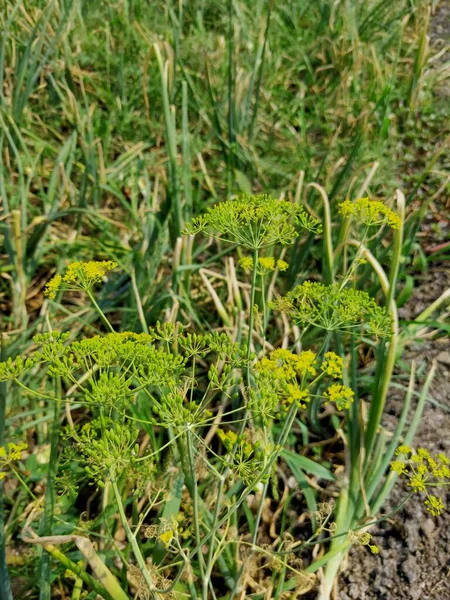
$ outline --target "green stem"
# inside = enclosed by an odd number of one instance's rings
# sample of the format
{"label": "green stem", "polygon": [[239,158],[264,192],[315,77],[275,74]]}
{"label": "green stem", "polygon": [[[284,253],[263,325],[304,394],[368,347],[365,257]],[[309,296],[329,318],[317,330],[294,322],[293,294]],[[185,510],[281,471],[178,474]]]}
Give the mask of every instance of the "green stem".
{"label": "green stem", "polygon": [[111,324],[105,315],[96,301],[90,289],[86,289],[86,292],[94,307],[98,313],[101,319],[106,326],[109,330],[110,332],[115,333],[115,331]]}
{"label": "green stem", "polygon": [[262,320],[263,328],[263,350],[265,353],[266,341],[266,333],[268,317],[267,312],[266,292],[265,283],[265,278],[263,274],[261,277],[261,289],[262,293],[261,297],[261,301],[263,316]]}
{"label": "green stem", "polygon": [[249,328],[247,342],[248,346],[247,351],[247,382],[250,386],[250,361],[252,340],[253,336],[254,318],[254,308],[256,291],[257,273],[259,251],[256,248],[253,253],[253,268],[252,273],[251,292],[250,307],[249,322],[248,324]]}
{"label": "green stem", "polygon": [[[254,490],[256,485],[260,482],[262,477],[269,473],[274,463],[279,457],[282,451],[284,444],[291,429],[297,413],[297,408],[294,403],[290,409],[276,446],[277,450],[272,455],[262,473],[244,489],[241,496],[223,518],[219,522],[216,529],[220,529],[239,508],[243,503],[250,493]],[[214,531],[209,531],[202,540],[191,552],[190,557],[194,556],[197,552],[201,551],[201,547],[207,542],[209,541],[214,534]]]}
{"label": "green stem", "polygon": [[[76,578],[72,592],[71,600],[80,600],[83,589],[83,580],[79,575],[75,574]],[[83,561],[84,569],[86,564],[85,562],[84,562]]]}
{"label": "green stem", "polygon": [[386,305],[388,308],[395,297],[398,275],[401,263],[402,257],[405,211],[405,198],[401,192],[397,192],[397,203],[400,220],[400,226],[394,233],[394,240],[390,271],[389,276],[389,288],[386,299]]}
{"label": "green stem", "polygon": [[[187,429],[186,434],[191,482],[191,495],[193,503],[193,514],[196,544],[199,545],[201,538],[199,515],[198,496],[195,468],[195,464],[191,432]],[[205,576],[205,569],[204,558],[201,552],[199,554],[199,562],[200,574],[202,582],[202,596],[203,600],[208,600],[208,580]]]}
{"label": "green stem", "polygon": [[94,590],[99,595],[106,600],[115,600],[103,586],[95,579],[84,570],[84,568],[72,561],[55,546],[51,544],[47,544],[42,547],[52,558],[60,562],[64,566],[71,571],[80,579]]}
{"label": "green stem", "polygon": [[[7,600],[13,600],[8,571],[6,563],[6,545],[5,526],[4,513],[3,490],[3,482],[1,479],[0,484],[0,598]],[[0,447],[3,447],[5,443],[5,418],[6,408],[7,382],[5,381],[0,383]],[[6,354],[6,347],[5,338],[2,334],[0,337],[0,357],[1,361],[5,361],[7,357]]]}
{"label": "green stem", "polygon": [[120,493],[114,476],[111,480],[111,482],[119,512],[120,519],[125,531],[127,539],[131,546],[135,557],[142,574],[149,589],[151,599],[159,598],[154,594],[155,586],[151,578],[137,541],[130,528],[124,509]]}
{"label": "green stem", "polygon": [[[44,512],[40,527],[40,537],[52,536],[52,528],[54,515],[55,499],[55,480],[57,472],[58,452],[60,425],[61,387],[61,380],[59,376],[55,379],[55,402],[53,406],[53,420],[50,447],[50,454],[46,486]],[[50,600],[51,596],[51,555],[48,553],[43,553],[41,557],[40,582],[40,600]]]}
{"label": "green stem", "polygon": [[[217,523],[221,505],[223,489],[225,481],[225,478],[222,476],[220,480],[215,508],[213,517],[213,521],[211,525],[211,531],[215,533],[217,530]],[[207,564],[207,572],[205,578],[209,581],[211,574],[213,566],[214,566],[212,560],[213,560],[214,546],[214,536],[213,536],[210,543],[208,551]]]}

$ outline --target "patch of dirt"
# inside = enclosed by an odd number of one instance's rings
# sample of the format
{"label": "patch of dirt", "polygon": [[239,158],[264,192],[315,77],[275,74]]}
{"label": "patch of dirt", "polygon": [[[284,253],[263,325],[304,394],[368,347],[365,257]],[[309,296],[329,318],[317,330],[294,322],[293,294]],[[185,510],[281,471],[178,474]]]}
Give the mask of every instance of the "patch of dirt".
{"label": "patch of dirt", "polygon": [[[341,576],[336,597],[339,600],[450,600],[450,489],[439,494],[447,508],[440,517],[432,517],[426,509],[420,496],[416,495],[394,516],[371,530],[374,541],[380,549],[379,555],[373,555],[364,548],[353,548]],[[414,443],[415,447],[422,446],[433,453],[442,452],[450,457],[450,340],[448,336],[432,340],[423,339],[409,346],[403,358],[407,362],[415,360],[418,368],[427,373],[433,360],[437,360],[437,370],[430,392],[433,402],[427,402]],[[431,272],[415,277],[417,287],[412,298],[399,312],[400,319],[413,320],[450,286],[450,267],[448,263],[434,265]],[[425,251],[430,251],[448,238],[450,212],[448,202],[441,198],[440,202],[431,206],[418,237]],[[434,55],[447,48],[434,65],[439,68],[450,59],[450,0],[440,1],[430,24],[430,44]],[[403,397],[396,390],[392,390],[387,404],[384,423],[390,431],[394,428],[403,405]],[[410,490],[399,481],[382,512],[388,513],[401,503]],[[450,98],[449,80],[443,80],[437,93],[439,98]]]}
{"label": "patch of dirt", "polygon": [[[450,600],[450,589],[448,583],[450,575],[450,491],[438,493],[447,507],[440,517],[431,517],[419,495],[413,496],[401,511],[371,531],[380,550],[379,555],[373,555],[364,548],[355,548],[351,552],[345,573],[341,577],[338,600]],[[436,340],[425,344],[411,352],[409,358],[429,364],[431,360],[438,359],[438,367],[430,395],[437,404],[427,403],[414,444],[424,447],[433,453],[442,452],[450,457],[450,340]],[[383,512],[390,512],[401,503],[410,490],[399,482]],[[398,415],[401,409],[401,400],[394,394],[388,403],[387,412]]]}
{"label": "patch of dirt", "polygon": [[[450,490],[439,493],[447,507],[440,517],[431,517],[419,496],[413,496],[406,506],[391,518],[372,530],[374,541],[380,549],[379,555],[373,555],[364,548],[355,548],[351,551],[345,571],[341,576],[336,597],[341,600],[450,600]],[[430,393],[434,402],[427,402],[413,446],[422,446],[434,453],[442,452],[450,456],[450,341],[448,337],[431,340],[422,340],[409,347],[404,360],[409,361],[413,360],[427,372],[432,360],[437,360],[437,371]],[[450,269],[448,264],[435,264],[432,271],[416,279],[420,283],[409,303],[398,312],[401,319],[411,320],[415,318],[450,286]],[[446,0],[439,4],[430,24],[431,46],[435,55],[450,44],[450,1]],[[442,242],[436,229],[448,230],[448,204],[444,203],[447,210],[430,210],[431,226],[428,219],[424,222],[420,238],[426,243],[430,237],[435,244]],[[386,408],[385,423],[389,430],[393,428],[402,407],[402,397],[396,391],[392,391]],[[388,513],[398,506],[409,491],[406,485],[398,482],[384,511]],[[449,81],[443,81],[438,94],[442,97],[450,97]],[[450,55],[448,50],[435,63],[437,68],[443,65]]]}

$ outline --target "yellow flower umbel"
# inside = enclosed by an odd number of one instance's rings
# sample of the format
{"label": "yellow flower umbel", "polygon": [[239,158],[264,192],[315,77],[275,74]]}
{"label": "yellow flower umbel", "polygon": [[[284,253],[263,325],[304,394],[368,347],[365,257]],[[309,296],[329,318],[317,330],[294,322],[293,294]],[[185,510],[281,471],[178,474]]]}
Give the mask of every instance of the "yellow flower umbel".
{"label": "yellow flower umbel", "polygon": [[389,337],[391,333],[392,320],[384,308],[379,306],[365,291],[348,288],[340,288],[335,285],[325,285],[319,282],[305,281],[291,290],[286,296],[278,299],[269,305],[273,308],[289,314],[296,323],[302,328],[317,327],[330,331],[344,331],[356,334],[363,329],[371,334],[383,337]]}
{"label": "yellow flower umbel", "polygon": [[271,247],[277,244],[288,245],[292,244],[299,235],[299,229],[320,233],[321,225],[319,221],[307,213],[303,207],[283,199],[275,199],[265,194],[254,196],[245,194],[237,198],[219,203],[210,208],[205,213],[187,223],[183,233],[193,235],[202,232],[214,238],[233,243],[254,250]]}
{"label": "yellow flower umbel", "polygon": [[342,358],[333,352],[326,352],[321,365],[315,352],[309,350],[303,351],[299,354],[295,354],[286,349],[277,349],[258,361],[255,366],[256,378],[255,386],[250,390],[250,400],[249,404],[253,414],[262,420],[263,424],[267,425],[271,419],[283,417],[294,406],[302,410],[306,408],[312,397],[316,396],[324,400],[326,405],[333,401],[338,411],[348,408],[354,399],[354,392],[349,387],[337,383],[332,385],[322,394],[314,394],[315,387],[322,379],[330,377],[337,379],[342,378],[344,365]]}
{"label": "yellow flower umbel", "polygon": [[22,453],[27,448],[27,444],[23,442],[18,443],[20,444],[9,443],[6,447],[0,446],[0,481],[6,477],[6,473],[3,469],[13,462],[21,459]]}
{"label": "yellow flower umbel", "polygon": [[101,282],[107,273],[117,267],[117,263],[113,261],[92,261],[84,262],[79,261],[70,263],[64,275],[57,275],[50,280],[46,286],[45,293],[50,299],[54,299],[57,293],[60,289],[65,290],[79,290],[88,291],[97,283]]}
{"label": "yellow flower umbel", "polygon": [[344,364],[342,358],[333,352],[326,352],[321,368],[326,374],[331,376],[334,378],[342,378]]}
{"label": "yellow flower umbel", "polygon": [[[228,454],[224,461],[236,474],[241,480],[248,484],[253,483],[257,477],[259,472],[262,475],[267,464],[266,460],[272,450],[271,444],[265,444],[258,440],[252,442],[250,432],[245,430],[243,434],[239,435],[232,431],[225,431],[218,429],[218,436],[223,444]],[[267,475],[262,478],[267,478]]]}
{"label": "yellow flower umbel", "polygon": [[332,384],[325,392],[325,397],[329,399],[325,403],[326,406],[329,402],[335,403],[337,409],[340,411],[344,409],[348,409],[352,403],[354,398],[354,393],[352,389],[344,385],[338,384]]}
{"label": "yellow flower umbel", "polygon": [[[282,272],[287,270],[289,266],[287,262],[281,259],[276,260],[274,257],[269,256],[267,257],[263,256],[258,258],[257,267],[257,271],[259,275],[263,276],[277,269]],[[246,271],[251,271],[253,268],[253,258],[250,256],[243,256],[239,261],[239,266]]]}
{"label": "yellow flower umbel", "polygon": [[450,483],[450,459],[442,453],[438,453],[434,458],[425,448],[418,448],[416,452],[408,446],[404,445],[397,449],[396,454],[399,458],[391,463],[391,470],[399,475],[405,476],[408,480],[408,485],[415,493],[426,493],[426,498],[424,504],[432,516],[439,516],[444,508],[443,500],[429,493],[429,488],[442,487],[447,487]]}
{"label": "yellow flower umbel", "polygon": [[373,226],[381,226],[385,224],[392,229],[399,229],[401,224],[401,220],[398,214],[387,206],[382,202],[377,200],[371,200],[367,198],[360,198],[354,201],[346,200],[339,204],[339,211],[343,216],[348,218],[353,217],[368,227]]}

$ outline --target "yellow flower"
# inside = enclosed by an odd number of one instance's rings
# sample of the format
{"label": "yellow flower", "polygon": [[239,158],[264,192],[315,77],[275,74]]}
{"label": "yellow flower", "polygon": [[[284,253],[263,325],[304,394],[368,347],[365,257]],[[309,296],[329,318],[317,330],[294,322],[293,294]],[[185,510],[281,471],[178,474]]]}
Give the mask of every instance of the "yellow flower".
{"label": "yellow flower", "polygon": [[422,492],[426,490],[425,479],[423,475],[419,474],[416,474],[411,477],[408,485],[413,488],[414,492]]}
{"label": "yellow flower", "polygon": [[273,271],[275,268],[275,259],[272,257],[259,257],[258,260],[259,265],[266,271]]}
{"label": "yellow flower", "polygon": [[44,294],[50,298],[50,299],[54,299],[56,296],[56,294],[59,289],[61,285],[62,280],[62,276],[58,274],[58,275],[55,276],[47,283]]}
{"label": "yellow flower", "polygon": [[402,462],[398,460],[391,462],[391,470],[399,474],[406,474],[407,470],[406,465]]}
{"label": "yellow flower", "polygon": [[367,226],[380,226],[386,223],[391,229],[399,229],[401,222],[399,215],[380,201],[367,198],[359,198],[353,202],[348,199],[339,204],[339,212],[345,217],[354,217]]}
{"label": "yellow flower", "polygon": [[288,269],[289,265],[286,261],[280,259],[278,260],[277,261],[277,268],[281,271],[285,271]]}
{"label": "yellow flower", "polygon": [[113,261],[91,261],[85,262],[77,261],[68,265],[67,269],[64,275],[57,275],[50,280],[46,286],[45,293],[50,299],[54,299],[58,290],[62,289],[66,290],[73,289],[89,290],[93,285],[102,281],[106,273],[117,267],[117,263]]}
{"label": "yellow flower", "polygon": [[325,391],[325,395],[328,399],[325,404],[328,404],[330,402],[334,402],[338,410],[348,409],[353,401],[354,397],[354,393],[352,389],[344,385],[338,384],[333,384]]}
{"label": "yellow flower", "polygon": [[326,374],[331,376],[334,378],[341,378],[342,376],[344,363],[342,358],[333,352],[327,352],[325,355],[324,360],[322,364],[321,369],[326,372]]}
{"label": "yellow flower", "polygon": [[287,388],[289,396],[287,400],[289,404],[296,403],[297,407],[301,409],[305,409],[309,400],[308,395],[308,391],[302,390],[297,386],[292,384],[288,384]]}
{"label": "yellow flower", "polygon": [[432,516],[439,516],[444,508],[444,504],[442,500],[433,495],[429,495],[427,499],[426,499],[424,503],[427,509]]}
{"label": "yellow flower", "polygon": [[437,456],[437,457],[443,464],[448,465],[450,464],[450,459],[442,453],[439,453]]}
{"label": "yellow flower", "polygon": [[314,376],[316,372],[315,366],[316,354],[310,350],[302,351],[299,355],[295,354],[288,350],[284,349],[277,349],[270,353],[269,358],[265,357],[256,363],[256,368],[258,372],[263,373],[274,379],[285,380],[294,380],[298,374],[301,378],[305,375],[310,375]]}
{"label": "yellow flower", "polygon": [[450,463],[450,459],[441,453],[433,457],[425,448],[418,448],[416,454],[412,449],[407,446],[401,446],[396,450],[396,455],[403,454],[406,465],[401,461],[394,461],[391,465],[392,470],[404,475],[408,480],[408,485],[412,488],[414,492],[425,492],[426,496],[425,505],[427,509],[433,516],[437,516],[442,512],[444,505],[442,500],[428,493],[429,487],[443,487],[448,484],[450,477],[450,468],[446,465]]}
{"label": "yellow flower", "polygon": [[429,452],[425,449],[421,447],[420,446],[417,450],[417,454],[423,459],[430,459],[431,457]]}
{"label": "yellow flower", "polygon": [[237,443],[237,439],[238,437],[236,433],[230,430],[227,432],[222,431],[224,430],[218,429],[218,435],[225,447],[228,451],[232,451],[233,447]]}
{"label": "yellow flower", "polygon": [[[0,469],[5,469],[11,462],[20,460],[22,456],[22,451],[28,447],[26,443],[20,441],[19,444],[15,444],[11,442],[12,443],[8,443],[7,448],[3,447],[4,446],[0,447]],[[0,481],[6,477],[6,473],[2,470],[0,473]]]}
{"label": "yellow flower", "polygon": [[432,468],[432,472],[435,477],[439,479],[450,479],[450,468],[446,465],[441,465]]}
{"label": "yellow flower", "polygon": [[173,533],[175,533],[171,530],[167,530],[159,535],[159,539],[163,542],[166,547],[167,548],[173,538]]}
{"label": "yellow flower", "polygon": [[245,270],[248,271],[252,270],[253,266],[253,261],[252,257],[248,256],[245,256],[239,259],[239,266]]}
{"label": "yellow flower", "polygon": [[79,261],[70,263],[65,274],[62,279],[63,283],[79,285],[82,287],[87,286],[91,286],[95,283],[100,282],[108,271],[112,270],[117,267],[117,263],[110,261],[94,261],[82,262]]}
{"label": "yellow flower", "polygon": [[307,374],[314,376],[316,375],[315,363],[317,356],[312,350],[301,351],[300,355],[295,355],[295,368],[297,372],[300,376]]}

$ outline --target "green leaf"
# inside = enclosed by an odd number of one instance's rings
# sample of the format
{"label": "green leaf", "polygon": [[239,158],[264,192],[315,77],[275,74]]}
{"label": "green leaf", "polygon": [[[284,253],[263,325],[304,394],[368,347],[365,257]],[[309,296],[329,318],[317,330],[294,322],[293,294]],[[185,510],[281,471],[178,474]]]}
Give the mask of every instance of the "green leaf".
{"label": "green leaf", "polygon": [[288,450],[283,450],[282,455],[291,469],[293,464],[295,467],[303,469],[305,472],[310,473],[321,479],[332,481],[336,479],[335,478],[331,471],[322,465],[304,456]]}

